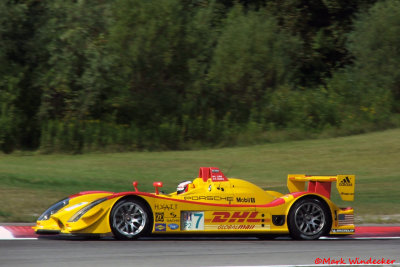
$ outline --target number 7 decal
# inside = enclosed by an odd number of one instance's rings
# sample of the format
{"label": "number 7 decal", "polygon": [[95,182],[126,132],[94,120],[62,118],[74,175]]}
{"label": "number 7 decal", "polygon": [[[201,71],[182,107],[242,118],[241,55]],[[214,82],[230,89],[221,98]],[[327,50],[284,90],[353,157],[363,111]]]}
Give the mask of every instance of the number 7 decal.
{"label": "number 7 decal", "polygon": [[[203,216],[203,213],[194,213],[194,216],[197,217],[198,217],[196,224],[196,227],[194,228],[199,229],[199,225]],[[204,219],[203,221],[203,226],[204,224]]]}
{"label": "number 7 decal", "polygon": [[182,216],[181,214],[182,219],[181,224],[182,222],[182,230],[187,231],[191,231],[204,230],[204,212],[202,211],[182,211]]}

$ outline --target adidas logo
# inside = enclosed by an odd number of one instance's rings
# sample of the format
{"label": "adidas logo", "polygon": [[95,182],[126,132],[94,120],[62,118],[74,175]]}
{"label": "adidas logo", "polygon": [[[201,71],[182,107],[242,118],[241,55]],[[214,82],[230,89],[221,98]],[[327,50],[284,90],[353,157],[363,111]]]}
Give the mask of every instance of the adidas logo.
{"label": "adidas logo", "polygon": [[353,185],[348,177],[345,178],[340,181],[339,187],[340,186],[351,186]]}

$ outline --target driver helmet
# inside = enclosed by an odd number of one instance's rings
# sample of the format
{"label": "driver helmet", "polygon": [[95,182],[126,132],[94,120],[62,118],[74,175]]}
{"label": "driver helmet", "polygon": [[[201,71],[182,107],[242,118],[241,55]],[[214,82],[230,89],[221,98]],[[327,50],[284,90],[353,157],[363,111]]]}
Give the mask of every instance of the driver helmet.
{"label": "driver helmet", "polygon": [[180,183],[179,183],[177,187],[177,194],[180,194],[188,191],[188,185],[192,183],[191,181],[185,181]]}

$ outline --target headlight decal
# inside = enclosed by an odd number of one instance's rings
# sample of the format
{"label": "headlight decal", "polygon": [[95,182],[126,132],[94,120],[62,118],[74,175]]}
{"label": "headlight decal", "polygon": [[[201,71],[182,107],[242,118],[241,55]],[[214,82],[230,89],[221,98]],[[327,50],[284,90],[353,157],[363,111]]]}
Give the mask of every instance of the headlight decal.
{"label": "headlight decal", "polygon": [[102,198],[97,200],[96,200],[91,203],[83,208],[81,209],[72,216],[68,221],[69,222],[75,222],[79,220],[84,214],[94,207],[103,202],[107,200],[107,198]]}
{"label": "headlight decal", "polygon": [[43,213],[37,220],[40,221],[44,221],[50,219],[51,215],[55,214],[57,212],[64,207],[69,204],[69,198],[66,198],[54,204]]}

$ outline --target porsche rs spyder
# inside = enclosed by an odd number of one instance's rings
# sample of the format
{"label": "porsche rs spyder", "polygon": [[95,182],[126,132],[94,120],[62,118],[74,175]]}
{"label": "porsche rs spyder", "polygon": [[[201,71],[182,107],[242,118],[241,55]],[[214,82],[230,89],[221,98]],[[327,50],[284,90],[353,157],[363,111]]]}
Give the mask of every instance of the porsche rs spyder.
{"label": "porsche rs spyder", "polygon": [[161,193],[162,182],[154,182],[155,192],[143,192],[138,189],[138,182],[133,182],[133,191],[116,193],[105,191],[86,191],[71,195],[49,207],[38,219],[34,228],[38,235],[56,234],[77,235],[111,235],[120,240],[133,240],[143,236],[170,234],[178,235],[191,234],[215,234],[252,235],[262,238],[270,238],[282,235],[289,235],[295,239],[312,240],[327,235],[346,235],[354,233],[354,210],[350,207],[339,207],[331,201],[332,184],[336,182],[336,187],[343,201],[354,201],[355,175],[332,175],[326,176],[318,175],[288,174],[287,185],[289,193],[285,194],[273,191],[267,191],[252,183],[241,179],[226,177],[218,167],[201,167],[197,178],[179,184],[176,191],[168,194]]}

